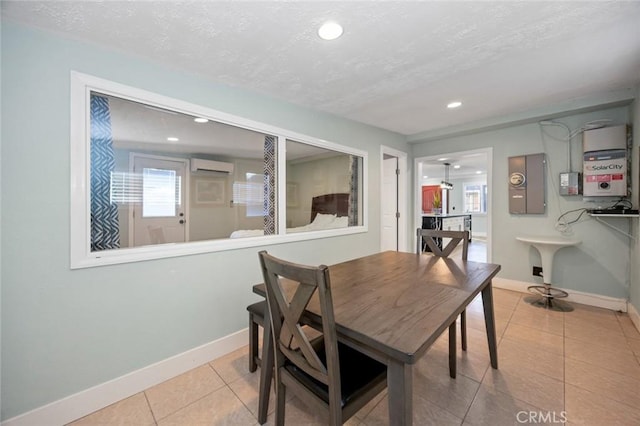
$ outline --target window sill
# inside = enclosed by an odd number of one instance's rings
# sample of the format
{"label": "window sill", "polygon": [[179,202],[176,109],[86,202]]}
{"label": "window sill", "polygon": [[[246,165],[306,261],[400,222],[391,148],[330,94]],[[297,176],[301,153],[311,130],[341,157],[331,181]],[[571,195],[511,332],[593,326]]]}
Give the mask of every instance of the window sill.
{"label": "window sill", "polygon": [[102,252],[92,252],[76,256],[72,255],[70,269],[77,269],[136,262],[175,257],[224,251],[311,240],[362,233],[367,232],[367,226],[354,226],[346,229],[342,228],[291,234],[252,237],[167,244],[110,250]]}

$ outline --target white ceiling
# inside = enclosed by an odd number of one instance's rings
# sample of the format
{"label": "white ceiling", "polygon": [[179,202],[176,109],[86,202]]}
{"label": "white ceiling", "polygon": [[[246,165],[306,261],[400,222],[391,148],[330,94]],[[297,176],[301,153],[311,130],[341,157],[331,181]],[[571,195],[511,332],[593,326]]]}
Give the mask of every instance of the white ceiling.
{"label": "white ceiling", "polygon": [[[141,1],[125,2],[23,2],[1,1],[4,18],[44,28],[143,57],[223,83],[408,135],[410,140],[449,129],[542,108],[630,88],[640,82],[640,1],[586,2],[566,1],[386,2],[212,2]],[[344,36],[330,43],[316,37],[318,25],[329,18],[344,25]],[[452,100],[465,102],[458,110],[446,110],[445,105]]]}

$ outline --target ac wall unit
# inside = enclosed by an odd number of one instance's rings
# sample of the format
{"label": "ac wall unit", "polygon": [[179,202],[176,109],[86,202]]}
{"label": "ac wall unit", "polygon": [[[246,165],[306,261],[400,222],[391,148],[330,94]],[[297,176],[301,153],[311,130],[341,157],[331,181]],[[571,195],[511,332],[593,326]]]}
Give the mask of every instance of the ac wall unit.
{"label": "ac wall unit", "polygon": [[231,163],[210,160],[200,159],[191,159],[191,172],[202,171],[206,171],[224,173],[232,173],[234,169],[234,165]]}

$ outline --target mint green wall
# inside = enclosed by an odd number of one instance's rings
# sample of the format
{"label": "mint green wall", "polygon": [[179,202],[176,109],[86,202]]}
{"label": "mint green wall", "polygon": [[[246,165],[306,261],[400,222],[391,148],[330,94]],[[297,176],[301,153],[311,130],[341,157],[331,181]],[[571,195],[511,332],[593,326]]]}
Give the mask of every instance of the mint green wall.
{"label": "mint green wall", "polygon": [[[580,197],[562,197],[558,195],[558,174],[567,170],[567,145],[546,136],[544,145],[537,122],[417,144],[413,146],[414,158],[489,147],[493,147],[492,238],[492,262],[503,265],[499,277],[528,282],[537,282],[531,273],[532,265],[540,266],[540,257],[536,250],[514,239],[520,234],[549,235],[559,235],[553,228],[561,212],[588,206]],[[631,239],[588,217],[573,226],[573,233],[584,242],[576,248],[565,248],[556,253],[553,271],[553,278],[557,286],[578,291],[625,299],[629,297]],[[508,156],[546,152],[551,176],[555,185],[547,178],[547,213],[543,215],[511,215],[508,211],[507,176]],[[612,119],[614,124],[629,123],[629,107],[619,107],[590,113],[555,118],[569,126],[572,130],[580,127],[587,122],[598,119]],[[582,153],[581,136],[573,140],[573,170],[582,170]],[[612,218],[609,223],[630,232],[630,219]],[[557,138],[566,137],[566,130],[559,127],[550,127],[545,130]]]}
{"label": "mint green wall", "polygon": [[272,253],[300,262],[329,264],[375,251],[380,246],[379,225],[380,144],[406,152],[410,150],[400,135],[330,116],[221,85],[156,64],[5,21],[2,26],[2,247],[2,420],[12,417],[222,337],[247,327],[246,305],[255,299],[250,287],[260,280],[256,248],[77,270],[69,270],[69,194],[70,190],[69,133],[69,72],[74,70],[253,119],[369,152],[369,233],[265,247]]}

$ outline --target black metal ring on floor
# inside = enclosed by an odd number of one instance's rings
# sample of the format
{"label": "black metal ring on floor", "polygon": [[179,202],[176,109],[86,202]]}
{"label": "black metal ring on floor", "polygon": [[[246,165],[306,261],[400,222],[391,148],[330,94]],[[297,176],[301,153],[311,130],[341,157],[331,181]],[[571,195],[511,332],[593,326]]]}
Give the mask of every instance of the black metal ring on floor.
{"label": "black metal ring on floor", "polygon": [[568,293],[565,291],[556,288],[537,285],[533,286],[528,286],[528,291],[534,294],[549,298],[563,298],[568,297]]}

